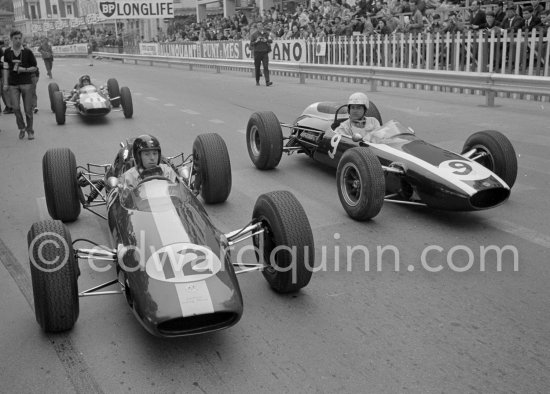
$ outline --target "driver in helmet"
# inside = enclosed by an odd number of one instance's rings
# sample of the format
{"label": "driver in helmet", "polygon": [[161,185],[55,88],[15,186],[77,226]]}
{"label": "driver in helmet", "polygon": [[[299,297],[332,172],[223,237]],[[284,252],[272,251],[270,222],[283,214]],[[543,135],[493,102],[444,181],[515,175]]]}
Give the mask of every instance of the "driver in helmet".
{"label": "driver in helmet", "polygon": [[356,133],[360,134],[363,138],[370,142],[371,133],[381,126],[378,120],[374,117],[370,117],[366,116],[369,105],[369,100],[366,94],[359,92],[351,94],[348,100],[348,107],[349,119],[343,122],[336,128],[335,133],[339,133],[351,137]]}
{"label": "driver in helmet", "polygon": [[142,179],[142,173],[146,170],[150,171],[156,168],[158,169],[158,175],[163,176],[172,182],[176,181],[177,176],[175,172],[170,166],[160,162],[161,158],[161,149],[160,144],[157,138],[149,134],[144,134],[135,139],[132,146],[132,151],[135,162],[135,166],[130,169],[123,174],[121,181],[125,187],[133,187],[139,183]]}
{"label": "driver in helmet", "polygon": [[73,92],[73,96],[71,97],[71,101],[76,101],[79,97],[79,91],[82,87],[86,86],[91,85],[91,79],[89,75],[82,75],[79,79],[77,84],[74,87]]}

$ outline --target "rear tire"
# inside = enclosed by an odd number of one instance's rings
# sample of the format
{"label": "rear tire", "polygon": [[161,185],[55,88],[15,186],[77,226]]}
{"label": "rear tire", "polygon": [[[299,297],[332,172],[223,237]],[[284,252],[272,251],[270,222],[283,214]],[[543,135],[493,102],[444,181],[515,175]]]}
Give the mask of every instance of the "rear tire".
{"label": "rear tire", "polygon": [[120,90],[120,100],[123,111],[124,117],[128,119],[128,118],[132,118],[133,114],[133,103],[131,93],[129,88],[127,87],[122,87]]}
{"label": "rear tire", "polygon": [[51,82],[48,86],[49,100],[50,98],[51,111],[55,113],[54,100],[54,92],[58,92],[59,91],[59,87],[57,83]]}
{"label": "rear tire", "polygon": [[[264,262],[265,266],[262,272],[269,285],[277,292],[282,293],[296,292],[307,285],[311,279],[315,256],[314,241],[310,223],[302,206],[293,194],[287,191],[275,191],[258,196],[253,212],[253,219],[261,222],[264,230],[264,234],[253,237],[253,241],[256,251],[260,253],[259,260]],[[272,257],[274,248],[282,248],[275,253]],[[263,237],[263,246],[260,241]],[[292,252],[285,248],[291,248]],[[271,265],[274,260],[275,266]]]}
{"label": "rear tire", "polygon": [[47,220],[34,223],[28,233],[28,240],[31,276],[33,291],[36,320],[45,332],[58,332],[68,330],[74,326],[79,314],[79,304],[77,279],[79,271],[75,258],[70,233],[60,221]]}
{"label": "rear tire", "polygon": [[[120,97],[120,91],[118,81],[114,78],[110,78],[107,82],[107,87],[112,106],[116,108],[120,106],[121,102]],[[111,98],[116,97],[115,100]]]}
{"label": "rear tire", "polygon": [[385,191],[385,180],[383,171],[380,163],[378,159],[369,148],[363,147],[348,149],[339,161],[336,175],[338,195],[342,205],[350,217],[359,221],[364,221],[375,217],[380,211],[384,201]]}
{"label": "rear tire", "polygon": [[475,148],[477,153],[485,153],[485,156],[476,161],[490,170],[506,182],[510,189],[514,184],[516,180],[518,171],[517,156],[513,146],[508,138],[503,134],[494,130],[487,130],[473,133],[465,142],[462,152],[463,154]]}
{"label": "rear tire", "polygon": [[194,167],[193,171],[195,176],[194,185],[195,189],[199,190],[202,197],[207,204],[211,204],[220,203],[226,201],[230,193],[232,184],[232,180],[230,160],[226,145],[222,137],[214,133],[199,135],[195,140],[193,146],[193,161]]}
{"label": "rear tire", "polygon": [[62,92],[57,91],[53,93],[53,103],[56,120],[57,124],[61,125],[65,124],[66,118],[66,105]]}
{"label": "rear tire", "polygon": [[81,210],[79,195],[75,157],[71,150],[67,148],[52,148],[45,153],[42,164],[43,170],[43,178],[46,202],[49,214],[53,219],[60,220],[64,222],[71,222],[77,219]]}
{"label": "rear tire", "polygon": [[283,150],[283,139],[282,130],[279,121],[274,113],[269,111],[257,112],[252,114],[247,125],[246,136],[248,152],[251,159],[255,166],[261,170],[269,170],[275,168],[279,163],[281,159]]}

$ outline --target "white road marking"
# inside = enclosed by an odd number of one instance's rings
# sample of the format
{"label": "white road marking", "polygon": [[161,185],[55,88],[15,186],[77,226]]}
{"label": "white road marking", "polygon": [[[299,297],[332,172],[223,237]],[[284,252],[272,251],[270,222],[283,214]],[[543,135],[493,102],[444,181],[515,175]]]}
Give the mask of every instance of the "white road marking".
{"label": "white road marking", "polygon": [[36,197],[36,202],[38,211],[38,215],[41,221],[46,220],[50,218],[49,215],[46,202],[45,197],[38,197],[37,199]]}
{"label": "white road marking", "polygon": [[200,113],[190,109],[180,109],[181,112],[186,113],[190,115],[200,115]]}
{"label": "white road marking", "polygon": [[159,99],[154,97],[147,96],[146,98],[152,101],[159,101]]}
{"label": "white road marking", "polygon": [[175,105],[176,104],[169,103],[165,103],[164,106],[169,107],[174,107]]}
{"label": "white road marking", "polygon": [[238,133],[245,134],[246,134],[246,129],[240,129],[235,131]]}
{"label": "white road marking", "polygon": [[132,95],[139,96],[143,95],[143,93],[139,92],[132,92]]}
{"label": "white road marking", "polygon": [[224,124],[225,122],[223,120],[217,119],[210,119],[209,122],[217,124]]}
{"label": "white road marking", "polygon": [[525,240],[536,244],[545,248],[550,249],[550,236],[541,233],[535,230],[528,228],[522,226],[508,221],[503,219],[490,219],[486,221],[497,229],[513,235]]}

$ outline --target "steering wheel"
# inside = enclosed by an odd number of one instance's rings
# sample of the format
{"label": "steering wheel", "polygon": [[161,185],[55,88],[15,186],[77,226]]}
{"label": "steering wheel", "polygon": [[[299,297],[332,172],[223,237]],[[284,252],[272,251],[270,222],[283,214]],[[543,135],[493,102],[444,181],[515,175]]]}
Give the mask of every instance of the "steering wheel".
{"label": "steering wheel", "polygon": [[153,166],[153,167],[145,169],[140,173],[139,178],[139,179],[143,180],[147,178],[149,178],[153,176],[163,176],[163,171],[161,167],[159,166]]}
{"label": "steering wheel", "polygon": [[140,185],[146,182],[153,180],[169,180],[166,176],[165,178],[162,168],[159,166],[156,166],[149,168],[142,171],[139,176],[139,181],[138,185]]}

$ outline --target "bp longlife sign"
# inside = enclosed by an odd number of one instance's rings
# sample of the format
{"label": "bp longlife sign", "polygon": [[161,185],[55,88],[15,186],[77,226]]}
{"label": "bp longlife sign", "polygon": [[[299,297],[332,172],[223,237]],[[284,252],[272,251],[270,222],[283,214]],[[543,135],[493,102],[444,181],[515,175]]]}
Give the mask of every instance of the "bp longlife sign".
{"label": "bp longlife sign", "polygon": [[98,2],[100,14],[109,19],[131,19],[129,18],[142,19],[173,18],[174,14],[173,0],[148,0],[144,1],[130,0],[118,0],[114,1],[100,1]]}

